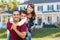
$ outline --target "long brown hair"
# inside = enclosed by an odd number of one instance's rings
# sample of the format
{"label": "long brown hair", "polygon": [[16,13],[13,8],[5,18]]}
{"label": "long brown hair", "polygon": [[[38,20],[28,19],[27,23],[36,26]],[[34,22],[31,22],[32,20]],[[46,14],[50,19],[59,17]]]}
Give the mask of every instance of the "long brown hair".
{"label": "long brown hair", "polygon": [[29,6],[34,9],[33,10],[32,13],[31,11],[32,17],[31,18],[35,20],[36,15],[35,12],[34,8],[34,4],[28,4],[27,7]]}

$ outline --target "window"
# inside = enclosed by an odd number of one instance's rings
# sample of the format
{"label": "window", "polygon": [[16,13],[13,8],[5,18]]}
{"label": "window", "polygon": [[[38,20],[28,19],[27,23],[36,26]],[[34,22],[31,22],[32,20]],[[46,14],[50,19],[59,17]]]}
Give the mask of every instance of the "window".
{"label": "window", "polygon": [[20,10],[24,10],[26,8],[24,7],[20,7]]}
{"label": "window", "polygon": [[48,10],[49,11],[53,11],[53,5],[48,5],[47,11]]}
{"label": "window", "polygon": [[39,11],[43,11],[43,6],[38,6],[37,9]]}
{"label": "window", "polygon": [[59,22],[59,17],[57,15],[57,22]]}
{"label": "window", "polygon": [[60,5],[57,5],[57,10],[60,10]]}
{"label": "window", "polygon": [[50,23],[51,25],[52,21],[52,17],[48,17],[48,23]]}
{"label": "window", "polygon": [[22,10],[22,7],[20,7],[20,10]]}

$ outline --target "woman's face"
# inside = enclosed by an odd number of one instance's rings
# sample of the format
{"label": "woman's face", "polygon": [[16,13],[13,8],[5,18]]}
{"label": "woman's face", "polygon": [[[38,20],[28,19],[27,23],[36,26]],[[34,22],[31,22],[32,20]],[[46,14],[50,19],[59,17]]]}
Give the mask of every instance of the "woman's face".
{"label": "woman's face", "polygon": [[33,10],[33,8],[29,5],[27,8],[27,13],[31,13]]}

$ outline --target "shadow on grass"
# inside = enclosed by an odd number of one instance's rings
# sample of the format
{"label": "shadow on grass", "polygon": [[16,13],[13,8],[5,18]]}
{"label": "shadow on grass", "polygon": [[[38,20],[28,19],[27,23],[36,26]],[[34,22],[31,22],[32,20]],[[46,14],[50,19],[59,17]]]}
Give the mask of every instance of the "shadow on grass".
{"label": "shadow on grass", "polygon": [[5,39],[3,38],[7,38],[7,34],[6,29],[0,29],[0,38]]}
{"label": "shadow on grass", "polygon": [[35,38],[40,38],[44,37],[49,36],[56,33],[60,33],[60,28],[42,28],[40,29],[36,29],[32,31],[32,37]]}

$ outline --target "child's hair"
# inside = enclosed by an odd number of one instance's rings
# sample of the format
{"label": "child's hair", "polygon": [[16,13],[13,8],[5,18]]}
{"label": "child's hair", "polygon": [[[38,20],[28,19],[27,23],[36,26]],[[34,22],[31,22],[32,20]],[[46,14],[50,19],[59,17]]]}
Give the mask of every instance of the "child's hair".
{"label": "child's hair", "polygon": [[27,15],[27,12],[25,10],[21,10],[20,13],[21,14],[22,13]]}

